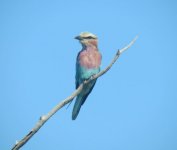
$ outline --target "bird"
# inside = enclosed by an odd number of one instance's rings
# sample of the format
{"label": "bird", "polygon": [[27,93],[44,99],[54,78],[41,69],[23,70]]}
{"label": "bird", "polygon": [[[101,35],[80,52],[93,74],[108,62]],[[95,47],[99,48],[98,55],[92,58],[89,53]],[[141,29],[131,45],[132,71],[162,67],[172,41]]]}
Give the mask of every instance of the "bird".
{"label": "bird", "polygon": [[[100,72],[100,68],[102,57],[102,56],[98,49],[98,40],[97,36],[92,33],[88,32],[82,32],[77,36],[74,38],[78,40],[82,46],[82,48],[80,52],[78,53],[76,61],[76,70],[75,81],[76,89],[78,88],[80,84],[92,77],[94,75]],[[84,85],[82,91],[77,95],[73,109],[72,114],[72,120],[75,120],[77,117],[82,106],[86,100],[88,96],[92,90],[95,84],[97,79],[95,79],[88,83],[89,84]]]}

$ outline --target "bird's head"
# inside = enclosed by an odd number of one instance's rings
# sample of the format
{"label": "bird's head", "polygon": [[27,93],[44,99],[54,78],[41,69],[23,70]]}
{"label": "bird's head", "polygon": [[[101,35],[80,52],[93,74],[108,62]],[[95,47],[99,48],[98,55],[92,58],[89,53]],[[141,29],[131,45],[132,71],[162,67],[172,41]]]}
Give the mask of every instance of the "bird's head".
{"label": "bird's head", "polygon": [[80,35],[75,37],[75,39],[79,40],[82,45],[85,46],[92,46],[92,45],[97,47],[97,40],[98,42],[97,36],[89,32],[83,32],[81,33],[80,34]]}

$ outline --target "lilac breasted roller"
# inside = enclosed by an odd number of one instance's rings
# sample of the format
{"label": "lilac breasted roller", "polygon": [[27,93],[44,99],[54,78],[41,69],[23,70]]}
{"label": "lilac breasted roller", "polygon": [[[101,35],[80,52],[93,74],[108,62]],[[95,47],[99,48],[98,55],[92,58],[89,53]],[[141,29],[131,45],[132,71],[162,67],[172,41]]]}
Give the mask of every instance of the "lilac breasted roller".
{"label": "lilac breasted roller", "polygon": [[[80,35],[75,37],[75,39],[79,40],[82,46],[82,49],[78,54],[76,62],[76,77],[75,75],[76,83],[76,90],[80,84],[84,81],[88,79],[95,74],[97,74],[100,70],[101,59],[101,55],[99,52],[97,45],[98,41],[97,36],[91,33],[87,32],[82,32]],[[84,86],[82,91],[81,92],[77,97],[75,102],[72,114],[72,120],[75,120],[79,112],[81,107],[84,103],[86,99],[92,90],[96,82],[96,79]]]}

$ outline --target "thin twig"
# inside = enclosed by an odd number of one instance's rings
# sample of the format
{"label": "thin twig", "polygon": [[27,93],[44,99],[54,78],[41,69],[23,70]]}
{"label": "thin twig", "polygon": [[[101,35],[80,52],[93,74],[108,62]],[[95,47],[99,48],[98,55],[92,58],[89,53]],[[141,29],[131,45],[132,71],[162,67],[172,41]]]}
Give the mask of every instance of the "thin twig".
{"label": "thin twig", "polygon": [[20,148],[30,140],[33,135],[48,121],[57,111],[70,102],[82,91],[84,85],[87,84],[93,80],[100,77],[101,76],[107,72],[112,66],[123,52],[132,46],[137,39],[138,37],[137,35],[128,45],[121,49],[117,51],[117,52],[113,60],[111,61],[110,65],[105,68],[105,69],[101,71],[97,74],[93,76],[89,79],[87,80],[83,83],[68,97],[55,106],[48,114],[41,116],[39,120],[34,127],[24,138],[17,142],[16,143],[13,147],[12,150],[18,150]]}

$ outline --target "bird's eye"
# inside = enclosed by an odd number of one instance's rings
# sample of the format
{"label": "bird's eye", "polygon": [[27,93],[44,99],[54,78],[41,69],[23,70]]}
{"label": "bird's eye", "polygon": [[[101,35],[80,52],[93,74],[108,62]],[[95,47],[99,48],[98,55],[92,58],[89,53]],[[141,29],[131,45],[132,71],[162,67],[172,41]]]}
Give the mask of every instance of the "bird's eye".
{"label": "bird's eye", "polygon": [[95,39],[91,36],[87,36],[89,37],[84,37],[87,39]]}

